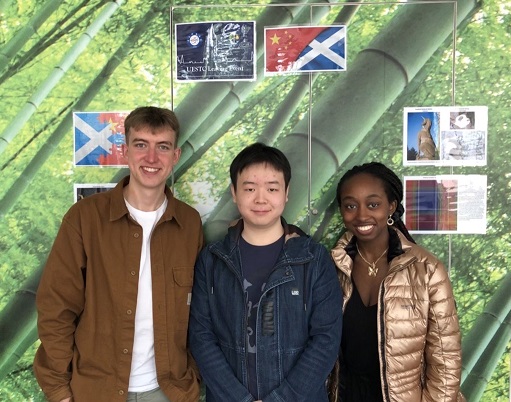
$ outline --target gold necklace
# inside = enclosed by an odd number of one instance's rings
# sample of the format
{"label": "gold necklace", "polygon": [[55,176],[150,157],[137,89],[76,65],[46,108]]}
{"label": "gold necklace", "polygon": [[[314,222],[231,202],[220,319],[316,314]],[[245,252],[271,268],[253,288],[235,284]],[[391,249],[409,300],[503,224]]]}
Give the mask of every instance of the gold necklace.
{"label": "gold necklace", "polygon": [[364,262],[368,264],[368,275],[374,277],[376,276],[378,271],[378,267],[376,267],[376,265],[381,258],[387,253],[388,249],[388,246],[384,251],[373,263],[371,263],[364,258],[360,251],[357,243],[356,245],[357,251],[360,256]]}

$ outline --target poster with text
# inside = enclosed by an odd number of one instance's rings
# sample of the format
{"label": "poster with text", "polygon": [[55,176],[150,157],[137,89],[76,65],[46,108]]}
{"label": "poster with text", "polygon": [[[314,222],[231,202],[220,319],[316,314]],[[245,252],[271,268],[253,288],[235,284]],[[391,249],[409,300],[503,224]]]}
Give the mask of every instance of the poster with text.
{"label": "poster with text", "polygon": [[255,65],[254,67],[256,38],[255,33],[255,21],[224,21],[222,22],[181,23],[175,24],[176,53],[176,80],[183,82],[190,82],[214,80],[219,81],[252,81],[256,79]]}
{"label": "poster with text", "polygon": [[125,143],[124,126],[124,121],[129,112],[73,112],[73,119],[74,147],[74,165],[76,166],[124,167],[127,163],[124,156],[123,147]]}
{"label": "poster with text", "polygon": [[404,108],[403,117],[403,160],[405,166],[416,165],[461,166],[484,166],[487,162],[487,142],[488,110],[486,106],[474,106],[472,107],[454,107]]}
{"label": "poster with text", "polygon": [[268,76],[289,73],[312,72],[346,71],[346,62],[347,58],[346,51],[346,26],[340,25],[336,26],[310,26],[265,28],[265,75]]}
{"label": "poster with text", "polygon": [[486,233],[486,223],[487,177],[483,175],[440,175],[436,176],[404,176],[404,187],[405,191],[404,202],[405,211],[404,220],[406,226],[411,233],[448,234],[448,233],[481,234]]}
{"label": "poster with text", "polygon": [[88,196],[95,194],[104,192],[109,190],[115,187],[117,183],[104,183],[98,184],[86,183],[74,183],[74,203]]}

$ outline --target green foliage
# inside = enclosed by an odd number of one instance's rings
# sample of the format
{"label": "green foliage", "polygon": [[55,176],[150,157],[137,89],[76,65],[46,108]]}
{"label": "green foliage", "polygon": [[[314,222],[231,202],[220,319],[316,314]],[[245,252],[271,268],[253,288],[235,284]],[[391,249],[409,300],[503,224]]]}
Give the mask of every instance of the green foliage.
{"label": "green foliage", "polygon": [[[311,195],[314,203],[330,196],[311,229],[328,246],[334,245],[343,227],[330,191],[346,168],[370,160],[381,160],[401,175],[468,174],[488,174],[488,231],[486,235],[420,235],[416,240],[437,255],[451,270],[462,330],[465,335],[491,298],[511,263],[509,220],[511,173],[509,162],[511,155],[508,114],[511,97],[511,77],[508,72],[511,62],[510,17],[511,5],[494,0],[487,0],[466,27],[457,33],[455,51],[450,38],[430,60],[349,157],[319,193]],[[129,0],[121,6],[87,48],[0,157],[0,199],[20,176],[66,115],[150,7],[160,7],[158,17],[146,27],[140,39],[130,47],[128,55],[101,88],[87,109],[91,111],[130,110],[139,105],[148,104],[172,107],[191,97],[209,97],[208,91],[193,91],[198,85],[171,81],[171,6],[174,23],[234,19],[257,19],[269,1],[224,1],[226,7],[219,7],[215,0],[145,2],[141,0]],[[34,177],[26,178],[31,184],[19,197],[14,208],[0,221],[0,310],[5,307],[23,282],[44,263],[64,213],[73,202],[73,183],[102,183],[111,181],[119,169],[73,167],[73,138],[70,126],[68,135],[55,146],[53,153]],[[199,207],[205,221],[229,187],[228,168],[233,156],[246,145],[256,140],[276,116],[275,110],[288,100],[286,96],[298,79],[293,76],[260,79],[234,111],[214,116],[221,124],[220,128],[203,133],[207,146],[193,151],[200,155],[178,179],[174,190],[180,198]],[[444,106],[489,105],[488,167],[478,168],[402,167],[402,106]],[[70,48],[101,11],[106,1],[79,2],[68,0],[63,3],[11,61],[5,74],[0,71],[0,96],[2,103],[0,131],[6,127]],[[403,4],[383,2],[370,2],[361,5],[348,26],[348,65],[387,24]],[[35,345],[22,356],[13,371],[0,382],[0,401],[43,400],[31,371]],[[44,0],[13,1],[0,17],[0,50],[42,7]],[[315,78],[310,92],[286,118],[283,133],[276,133],[276,145],[303,119],[324,93],[338,78],[338,74],[328,73]],[[509,392],[510,347],[499,361],[482,401],[505,401]],[[329,11],[322,21],[333,22],[343,10],[342,5],[329,2]],[[308,212],[304,209],[302,219],[306,222]]]}

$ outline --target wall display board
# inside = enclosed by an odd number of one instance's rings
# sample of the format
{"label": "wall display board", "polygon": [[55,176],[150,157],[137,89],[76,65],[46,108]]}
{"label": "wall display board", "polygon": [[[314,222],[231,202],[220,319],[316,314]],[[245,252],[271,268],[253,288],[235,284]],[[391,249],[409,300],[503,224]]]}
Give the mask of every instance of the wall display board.
{"label": "wall display board", "polygon": [[[509,31],[510,4],[495,0],[449,0],[354,2],[200,0],[144,1],[0,1],[0,172],[0,401],[45,401],[31,371],[38,342],[34,297],[43,268],[64,214],[79,197],[107,189],[128,174],[122,155],[123,131],[120,115],[146,104],[174,109],[180,123],[181,158],[168,182],[177,197],[200,210],[206,241],[218,240],[238,214],[230,193],[229,165],[236,153],[256,140],[280,148],[291,161],[292,177],[284,217],[330,249],[344,231],[337,204],[336,187],[341,176],[354,165],[380,160],[405,180],[408,222],[416,227],[415,240],[439,257],[448,269],[453,284],[463,337],[462,390],[469,401],[508,402],[510,394],[511,244],[509,208],[511,190],[509,106],[511,102]],[[429,118],[434,147],[418,141],[423,118]],[[288,40],[303,39],[301,48],[285,47],[286,31]],[[423,215],[433,215],[425,229]]]}

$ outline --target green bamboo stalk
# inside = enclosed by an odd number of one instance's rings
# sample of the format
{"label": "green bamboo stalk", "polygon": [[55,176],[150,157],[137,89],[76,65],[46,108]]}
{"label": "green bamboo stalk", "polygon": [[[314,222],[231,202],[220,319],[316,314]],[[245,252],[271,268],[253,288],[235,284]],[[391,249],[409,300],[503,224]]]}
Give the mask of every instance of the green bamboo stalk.
{"label": "green bamboo stalk", "polygon": [[[283,80],[275,80],[272,84],[265,88],[262,92],[258,92],[256,96],[252,96],[248,98],[243,108],[238,108],[235,113],[230,115],[229,119],[224,121],[220,128],[208,137],[204,139],[202,136],[194,135],[189,138],[184,145],[179,163],[174,170],[175,179],[177,180],[187,172],[207,151],[211,146],[237,123],[244,118],[256,105],[262,102],[280,88]],[[222,113],[221,107],[217,112]],[[195,141],[205,141],[200,143]]]}
{"label": "green bamboo stalk", "polygon": [[[410,96],[415,93],[421,84],[427,77],[430,74],[426,64],[406,87],[392,104],[386,113],[375,124],[369,132],[358,145],[357,152],[352,152],[348,157],[341,165],[332,179],[333,185],[326,189],[319,198],[316,199],[310,214],[295,221],[296,224],[306,230],[306,219],[308,219],[311,227],[316,224],[321,216],[321,211],[338,211],[336,195],[336,186],[338,181],[347,170],[353,166],[361,164],[368,161],[367,156],[382,135],[381,128],[384,119],[389,115],[397,115],[402,113],[402,109],[407,103]],[[313,234],[314,239],[319,241],[325,234],[323,230],[328,228],[332,219],[336,215],[331,213],[328,217],[323,217],[319,227]],[[335,19],[340,23],[346,20],[344,16]]]}
{"label": "green bamboo stalk", "polygon": [[478,361],[509,314],[511,310],[511,297],[508,296],[511,294],[511,273],[508,273],[502,280],[498,288],[481,315],[477,318],[469,332],[464,338],[462,345],[463,354],[462,377],[462,383],[464,383]]}
{"label": "green bamboo stalk", "polygon": [[39,87],[33,95],[0,136],[0,155],[4,152],[7,146],[12,140],[21,130],[25,124],[35,112],[42,102],[72,65],[94,37],[104,25],[115,11],[121,6],[124,0],[115,0],[110,2],[102,11],[96,20],[91,24],[43,83]]}
{"label": "green bamboo stalk", "polygon": [[82,0],[82,2],[77,4],[72,10],[42,36],[37,41],[31,48],[11,60],[7,69],[0,76],[0,85],[23,68],[42,53],[45,50],[47,50],[63,36],[68,34],[85,20],[87,20],[91,15],[96,13],[96,7],[93,6],[88,10],[70,23],[66,25],[66,23],[77,11],[81,9],[90,2],[87,0]]}
{"label": "green bamboo stalk", "polygon": [[10,61],[23,47],[27,42],[37,31],[41,26],[61,4],[65,0],[54,0],[50,2],[46,2],[38,12],[17,32],[13,38],[6,43],[0,51],[0,75],[7,69]]}
{"label": "green bamboo stalk", "polygon": [[[308,148],[307,141],[311,140],[310,157],[314,168],[311,170],[310,185],[311,199],[316,196],[371,129],[380,117],[405,88],[426,62],[446,39],[453,33],[453,21],[459,24],[468,17],[477,4],[476,0],[462,0],[454,7],[452,3],[436,2],[401,5],[396,15],[374,40],[362,51],[356,57],[349,67],[348,71],[329,87],[306,116],[293,128],[291,133],[279,141],[279,146],[288,155],[293,168],[303,163],[303,150]],[[306,208],[310,208],[307,198],[307,192],[297,186],[291,186],[286,212],[290,217],[295,218]],[[415,21],[429,21],[431,32],[427,35],[416,29]],[[294,178],[295,182],[302,183],[310,182],[305,171],[298,170]],[[335,135],[331,135],[331,127],[339,128]]]}
{"label": "green bamboo stalk", "polygon": [[23,284],[0,314],[0,332],[2,335],[0,338],[0,379],[3,379],[12,369],[16,363],[23,354],[37,339],[36,323],[37,319],[37,313],[35,307],[35,296],[42,271],[42,266]]}
{"label": "green bamboo stalk", "polygon": [[[69,131],[72,126],[72,112],[69,112],[37,153],[28,164],[19,177],[4,195],[0,203],[0,219],[2,219],[12,208],[20,196],[28,186],[39,169],[50,156],[61,140]],[[84,110],[90,102],[99,91],[115,70],[122,62],[133,46],[143,33],[151,20],[155,18],[162,10],[157,5],[152,8],[136,26],[110,59],[103,69],[87,88],[74,106],[73,110]]]}
{"label": "green bamboo stalk", "polygon": [[482,353],[474,367],[462,383],[462,392],[469,402],[476,402],[480,400],[490,381],[494,370],[510,342],[511,338],[511,311],[507,316],[498,329],[495,335],[488,344]]}

